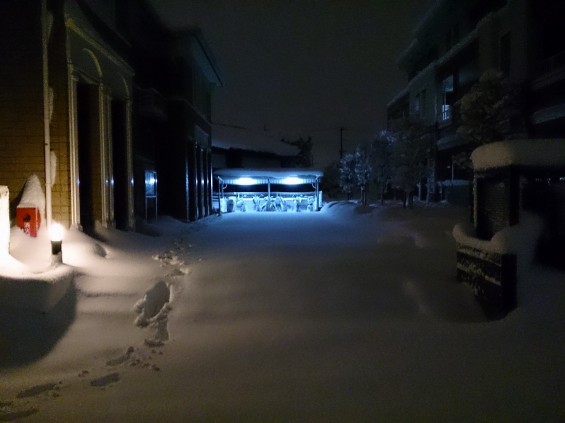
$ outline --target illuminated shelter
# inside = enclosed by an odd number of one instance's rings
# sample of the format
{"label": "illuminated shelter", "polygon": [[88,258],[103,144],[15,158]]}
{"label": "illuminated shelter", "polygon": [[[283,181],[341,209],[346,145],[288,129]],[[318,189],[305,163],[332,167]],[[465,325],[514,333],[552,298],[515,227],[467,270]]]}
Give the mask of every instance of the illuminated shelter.
{"label": "illuminated shelter", "polygon": [[323,172],[310,169],[222,169],[214,171],[214,178],[217,183],[217,206],[221,212],[251,212],[274,211],[289,212],[312,211],[318,211],[322,204],[322,193],[319,188],[320,181],[323,176]]}

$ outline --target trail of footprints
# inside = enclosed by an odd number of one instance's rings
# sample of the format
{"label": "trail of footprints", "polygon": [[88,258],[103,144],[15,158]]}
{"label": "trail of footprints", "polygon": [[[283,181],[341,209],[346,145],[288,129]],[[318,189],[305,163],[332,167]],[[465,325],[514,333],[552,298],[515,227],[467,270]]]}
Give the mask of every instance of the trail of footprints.
{"label": "trail of footprints", "polygon": [[[103,375],[93,377],[94,371],[84,369],[77,374],[77,378],[82,379],[87,386],[104,390],[108,389],[121,380],[120,369],[127,366],[159,372],[161,368],[153,361],[154,357],[163,356],[162,347],[152,348],[145,345],[140,348],[130,347],[122,354],[106,361],[103,369],[98,369],[97,373]],[[63,394],[66,388],[76,384],[76,380],[70,380],[66,382],[60,381],[40,384],[28,388],[17,393],[14,399],[4,401],[0,399],[0,422],[12,421],[33,415],[39,412],[39,406],[46,401],[55,400]]]}
{"label": "trail of footprints", "polygon": [[[152,328],[152,336],[144,340],[143,346],[137,348],[130,345],[124,353],[106,361],[103,372],[98,369],[96,377],[93,370],[83,369],[76,375],[81,383],[88,383],[89,387],[105,390],[110,388],[121,380],[120,369],[126,367],[151,370],[157,373],[162,369],[154,362],[154,358],[164,355],[162,349],[169,338],[167,326],[167,317],[172,308],[170,304],[174,297],[180,293],[180,286],[175,279],[189,273],[188,266],[179,258],[179,254],[186,254],[192,245],[185,245],[183,238],[175,239],[173,248],[161,254],[154,255],[153,259],[161,261],[161,267],[169,268],[164,277],[165,281],[159,281],[134,305],[133,309],[138,315],[134,322],[135,326]],[[14,399],[3,401],[0,397],[0,422],[12,421],[30,416],[39,412],[38,405],[45,401],[55,400],[63,394],[66,387],[77,382],[72,380],[68,384],[62,381],[39,384],[18,392]]]}

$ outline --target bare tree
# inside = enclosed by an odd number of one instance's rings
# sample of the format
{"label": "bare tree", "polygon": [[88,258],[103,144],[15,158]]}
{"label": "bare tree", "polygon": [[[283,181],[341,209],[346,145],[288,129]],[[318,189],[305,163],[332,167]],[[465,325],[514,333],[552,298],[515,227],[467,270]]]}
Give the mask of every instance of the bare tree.
{"label": "bare tree", "polygon": [[335,161],[327,165],[324,169],[324,175],[321,181],[320,185],[320,189],[323,190],[324,194],[329,196],[331,198],[336,198],[341,191],[340,182],[340,161]]}
{"label": "bare tree", "polygon": [[384,204],[384,197],[387,186],[391,179],[393,174],[392,159],[392,150],[395,138],[392,132],[383,129],[375,140],[371,143],[370,154],[372,165],[372,174],[373,180],[379,188],[380,194],[381,204]]}
{"label": "bare tree", "polygon": [[366,206],[368,201],[367,194],[368,186],[373,177],[372,159],[370,155],[370,152],[366,147],[358,146],[354,152],[355,160],[354,169],[356,180],[361,192],[361,201],[362,205]]}
{"label": "bare tree", "polygon": [[391,161],[393,168],[393,173],[392,180],[393,184],[404,192],[404,199],[403,203],[404,207],[411,207],[413,203],[413,195],[414,189],[423,179],[429,175],[434,148],[434,141],[432,129],[421,122],[413,120],[406,120],[400,124],[396,134],[396,138],[393,145]]}
{"label": "bare tree", "polygon": [[296,157],[296,166],[301,167],[311,167],[313,164],[313,155],[312,150],[313,146],[312,139],[309,135],[308,138],[305,139],[301,137],[299,139],[292,141],[284,139],[279,140],[283,143],[293,146],[297,147],[299,151]]}
{"label": "bare tree", "polygon": [[355,170],[355,154],[351,153],[346,153],[340,161],[340,165],[339,169],[340,173],[340,186],[343,192],[347,195],[347,199],[350,200],[352,192],[357,185]]}

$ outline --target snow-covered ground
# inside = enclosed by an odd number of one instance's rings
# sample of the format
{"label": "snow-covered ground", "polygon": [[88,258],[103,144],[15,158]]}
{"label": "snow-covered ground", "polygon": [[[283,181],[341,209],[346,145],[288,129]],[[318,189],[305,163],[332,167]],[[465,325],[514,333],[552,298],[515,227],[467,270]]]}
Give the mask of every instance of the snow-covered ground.
{"label": "snow-covered ground", "polygon": [[[318,213],[225,214],[187,225],[165,218],[146,228],[147,235],[100,229],[97,241],[77,231],[70,231],[63,242],[63,261],[74,274],[74,287],[47,315],[4,305],[0,308],[0,421],[64,422],[329,422],[454,421],[562,422],[565,418],[565,274],[534,266],[524,267],[520,280],[520,306],[502,321],[486,322],[468,287],[455,281],[455,246],[451,228],[468,217],[468,210],[449,206],[421,207],[409,211],[395,206],[360,209],[349,203],[335,203]],[[13,229],[10,251],[24,269],[39,278],[52,271],[48,241],[44,233],[33,241]],[[13,275],[14,261],[2,263],[0,276]]]}

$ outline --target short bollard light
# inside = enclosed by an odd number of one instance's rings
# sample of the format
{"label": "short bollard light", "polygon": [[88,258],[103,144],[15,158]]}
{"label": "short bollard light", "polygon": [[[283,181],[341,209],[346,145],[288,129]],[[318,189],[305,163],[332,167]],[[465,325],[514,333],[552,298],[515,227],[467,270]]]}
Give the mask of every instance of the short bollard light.
{"label": "short bollard light", "polygon": [[61,224],[57,223],[52,223],[49,228],[49,235],[51,243],[51,252],[53,257],[53,261],[61,263],[62,261],[62,240],[64,235],[65,229]]}

